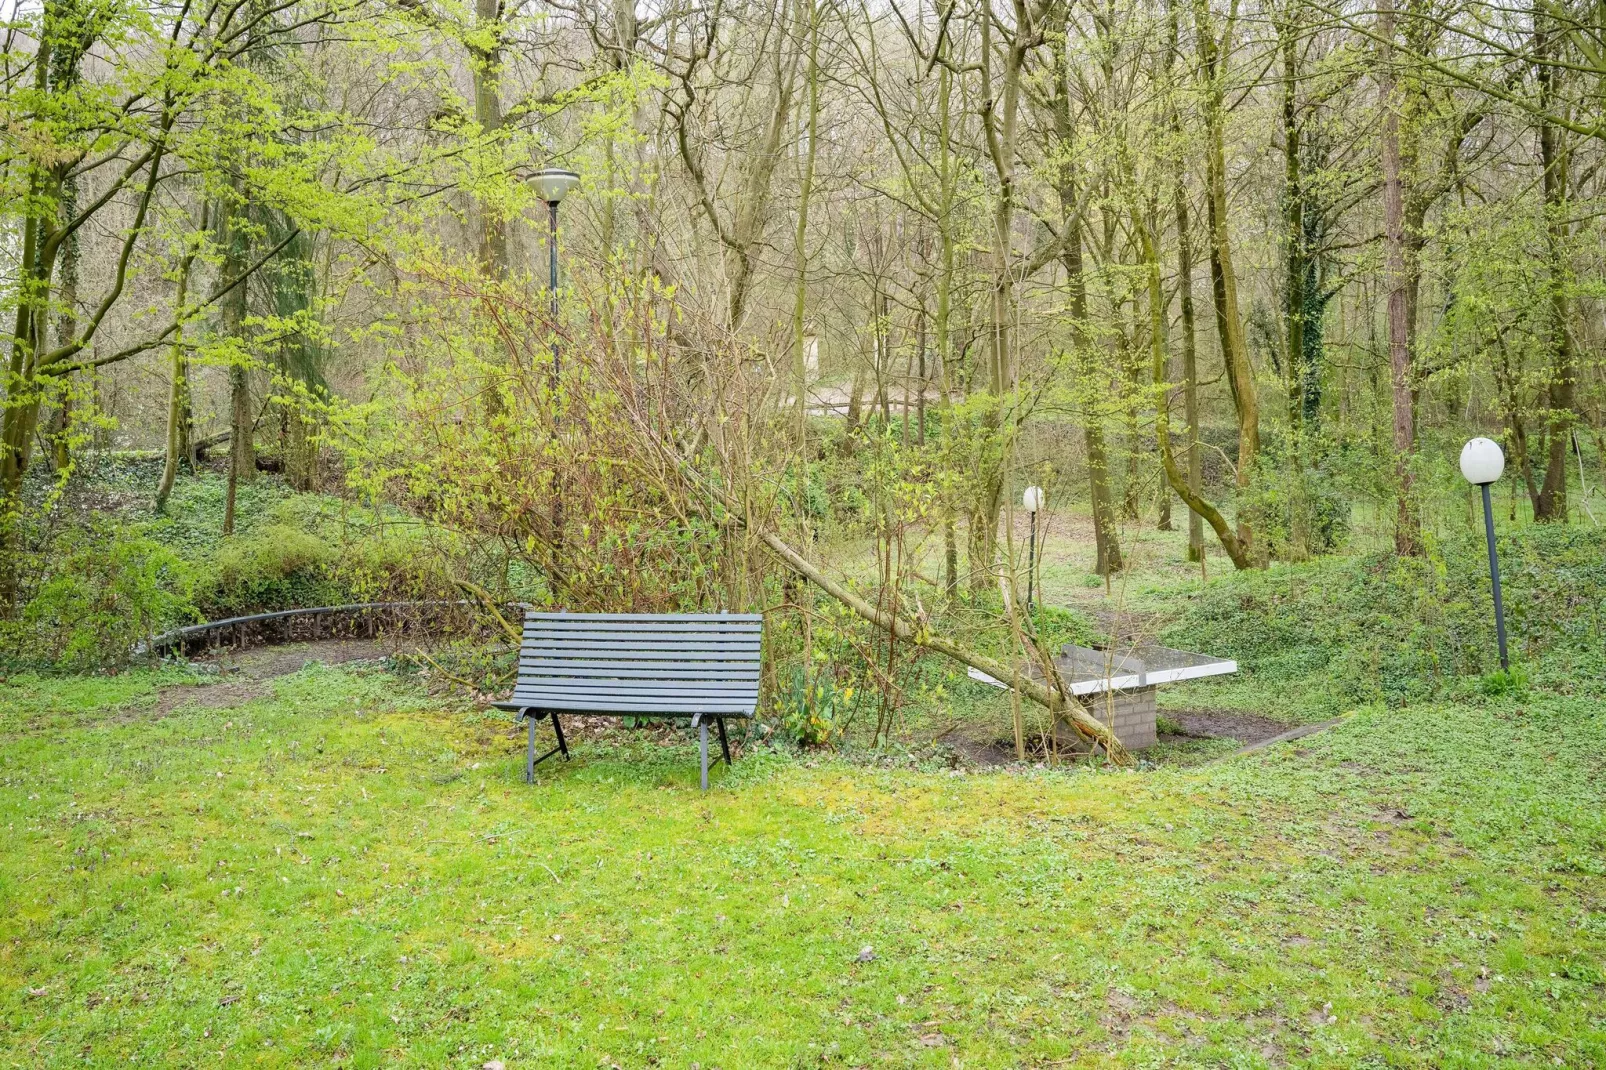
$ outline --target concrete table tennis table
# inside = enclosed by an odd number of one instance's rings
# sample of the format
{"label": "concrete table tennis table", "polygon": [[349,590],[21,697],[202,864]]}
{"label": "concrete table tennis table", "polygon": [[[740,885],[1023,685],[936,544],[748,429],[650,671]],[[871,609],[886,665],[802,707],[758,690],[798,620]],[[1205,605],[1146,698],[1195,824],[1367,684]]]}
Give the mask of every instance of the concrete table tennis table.
{"label": "concrete table tennis table", "polygon": [[[1157,741],[1156,688],[1164,684],[1234,673],[1239,669],[1236,661],[1150,644],[1125,645],[1121,652],[1064,644],[1054,663],[1068,692],[1082,702],[1092,715],[1109,725],[1123,745],[1130,750],[1146,749]],[[968,673],[971,678],[1007,691],[1008,685],[972,667]],[[1036,664],[1024,668],[1036,680],[1043,676]]]}

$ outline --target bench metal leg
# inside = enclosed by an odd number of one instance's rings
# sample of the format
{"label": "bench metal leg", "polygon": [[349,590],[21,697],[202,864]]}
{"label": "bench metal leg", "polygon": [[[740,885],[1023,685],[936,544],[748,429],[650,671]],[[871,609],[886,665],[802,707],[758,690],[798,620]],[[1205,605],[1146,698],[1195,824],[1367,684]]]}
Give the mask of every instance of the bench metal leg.
{"label": "bench metal leg", "polygon": [[[558,716],[555,712],[539,712],[523,711],[522,715],[527,720],[529,729],[527,749],[525,779],[526,783],[533,783],[534,766],[556,754],[561,754],[566,762],[570,757],[562,731]],[[539,721],[548,715],[551,719],[557,740],[558,746],[537,757],[535,753],[536,727]]]}
{"label": "bench metal leg", "polygon": [[731,755],[727,737],[725,719],[722,717],[717,719],[718,732],[722,753],[728,768],[732,766]]}
{"label": "bench metal leg", "polygon": [[699,720],[698,724],[699,732],[701,772],[700,781],[702,790],[706,792],[709,786],[708,775],[708,728],[706,722]]}
{"label": "bench metal leg", "polygon": [[570,756],[566,746],[566,742],[561,727],[558,715],[554,710],[550,715],[556,738],[558,745],[558,749],[565,761],[570,760]]}
{"label": "bench metal leg", "polygon": [[538,718],[525,715],[528,723],[528,733],[527,754],[525,778],[526,783],[533,783],[533,776],[535,761],[536,729]]}

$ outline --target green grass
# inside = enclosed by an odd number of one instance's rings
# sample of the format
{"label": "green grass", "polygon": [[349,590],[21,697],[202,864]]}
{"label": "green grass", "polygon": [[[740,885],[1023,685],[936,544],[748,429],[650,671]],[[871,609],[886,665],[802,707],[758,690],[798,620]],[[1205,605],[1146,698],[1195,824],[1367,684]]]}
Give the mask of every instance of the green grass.
{"label": "green grass", "polygon": [[1362,709],[1325,735],[1196,768],[1125,773],[1032,771],[969,777],[756,750],[699,794],[691,740],[580,744],[573,764],[541,766],[535,786],[521,783],[521,743],[501,720],[443,707],[385,672],[312,667],[275,682],[267,695],[229,710],[184,706],[157,718],[157,689],[194,680],[180,673],[11,680],[0,691],[0,903],[0,1064],[20,1066],[464,1066],[500,1059],[509,1067],[1088,1066],[1585,1066],[1606,1063],[1606,709],[1565,695]]}

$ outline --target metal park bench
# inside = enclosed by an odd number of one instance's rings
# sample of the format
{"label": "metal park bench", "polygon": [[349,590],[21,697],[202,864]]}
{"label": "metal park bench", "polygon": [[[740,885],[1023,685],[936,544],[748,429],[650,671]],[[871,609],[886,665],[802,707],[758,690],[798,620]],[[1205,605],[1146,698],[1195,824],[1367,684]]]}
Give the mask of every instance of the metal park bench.
{"label": "metal park bench", "polygon": [[[762,615],[752,614],[611,615],[528,612],[525,619],[517,682],[512,697],[493,705],[512,711],[530,724],[525,781],[533,781],[535,765],[556,754],[570,758],[558,715],[688,718],[699,731],[702,789],[708,788],[708,720],[716,722],[723,758],[731,765],[725,719],[753,717],[759,688]],[[536,757],[536,724],[550,716],[558,746]]]}

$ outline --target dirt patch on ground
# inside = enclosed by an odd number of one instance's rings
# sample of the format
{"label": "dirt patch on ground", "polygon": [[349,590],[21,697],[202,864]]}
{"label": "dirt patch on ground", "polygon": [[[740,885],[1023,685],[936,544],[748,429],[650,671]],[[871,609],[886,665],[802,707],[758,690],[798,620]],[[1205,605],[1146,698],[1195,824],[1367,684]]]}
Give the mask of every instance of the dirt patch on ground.
{"label": "dirt patch on ground", "polygon": [[249,680],[261,681],[296,672],[315,662],[330,665],[383,659],[393,652],[385,643],[369,639],[334,639],[222,651],[196,661],[205,664],[215,665],[220,673],[240,676]]}
{"label": "dirt patch on ground", "polygon": [[980,769],[993,769],[1013,763],[1017,760],[1012,741],[982,741],[969,739],[955,734],[941,741],[949,746],[953,753],[954,765]]}
{"label": "dirt patch on ground", "polygon": [[183,685],[161,688],[153,713],[155,717],[162,718],[170,715],[182,707],[191,707],[204,709],[224,709],[241,705],[258,697],[263,693],[263,688],[253,682],[224,682],[200,685]]}
{"label": "dirt patch on ground", "polygon": [[1161,733],[1160,740],[1194,739],[1231,739],[1246,745],[1252,745],[1282,734],[1294,726],[1259,715],[1232,711],[1188,711],[1164,710],[1159,714],[1163,721],[1170,721],[1182,727],[1179,733]]}
{"label": "dirt patch on ground", "polygon": [[[1167,710],[1160,713],[1161,720],[1173,722],[1183,730],[1176,733],[1161,732],[1158,741],[1175,743],[1191,740],[1229,740],[1248,746],[1273,738],[1290,730],[1290,725],[1259,715],[1229,711],[1181,711]],[[1013,739],[970,738],[956,731],[933,741],[951,752],[954,765],[983,770],[995,769],[1018,763]],[[1026,743],[1027,763],[1046,762],[1049,758],[1040,734],[1027,734]],[[1058,757],[1062,760],[1075,755],[1062,739]]]}
{"label": "dirt patch on ground", "polygon": [[196,660],[198,665],[215,667],[221,679],[214,683],[175,685],[160,689],[154,710],[140,716],[166,717],[181,708],[224,709],[242,705],[266,693],[266,682],[274,678],[294,673],[313,663],[335,665],[382,659],[392,652],[383,643],[363,639],[338,639],[224,651]]}

